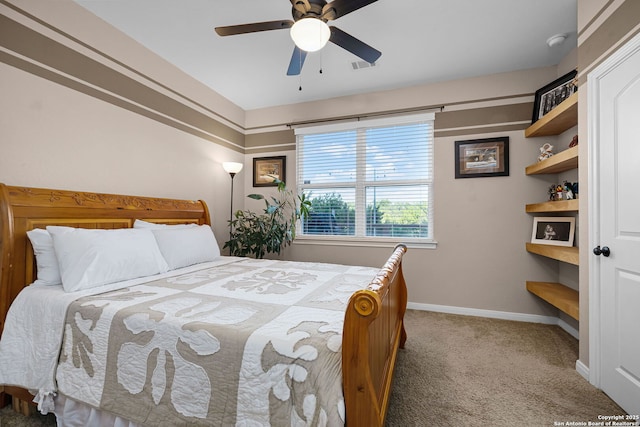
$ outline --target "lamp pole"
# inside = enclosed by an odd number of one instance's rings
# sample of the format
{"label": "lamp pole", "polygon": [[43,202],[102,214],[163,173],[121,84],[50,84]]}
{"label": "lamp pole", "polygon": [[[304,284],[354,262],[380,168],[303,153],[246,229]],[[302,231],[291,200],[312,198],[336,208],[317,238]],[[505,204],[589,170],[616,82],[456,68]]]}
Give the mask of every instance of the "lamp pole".
{"label": "lamp pole", "polygon": [[[234,178],[236,174],[237,173],[231,172],[230,171],[231,183],[231,189],[230,208],[230,221],[232,221],[233,217],[233,198]],[[232,233],[231,222],[230,223],[230,241],[231,239]]]}
{"label": "lamp pole", "polygon": [[[232,238],[232,225],[231,223],[233,219],[233,198],[234,178],[237,173],[241,171],[243,167],[243,163],[231,162],[224,162],[223,165],[224,170],[230,174],[231,180],[230,208],[229,238],[230,242]],[[231,246],[230,248],[230,255],[231,253]]]}

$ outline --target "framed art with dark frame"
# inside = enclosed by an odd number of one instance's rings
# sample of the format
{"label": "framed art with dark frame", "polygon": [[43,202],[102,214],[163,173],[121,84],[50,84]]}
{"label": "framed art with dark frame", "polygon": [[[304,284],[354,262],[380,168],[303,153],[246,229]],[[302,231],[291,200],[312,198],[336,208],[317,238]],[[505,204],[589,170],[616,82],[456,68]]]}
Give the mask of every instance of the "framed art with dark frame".
{"label": "framed art with dark frame", "polygon": [[577,70],[573,70],[536,91],[535,95],[532,119],[532,124],[541,118],[563,101],[577,91],[577,86],[574,80],[577,74]]}
{"label": "framed art with dark frame", "polygon": [[575,232],[575,217],[534,217],[533,227],[532,232],[531,243],[573,247]]}
{"label": "framed art with dark frame", "polygon": [[509,176],[509,137],[497,137],[493,138],[480,139],[455,142],[455,178],[491,177],[498,176]]}
{"label": "framed art with dark frame", "polygon": [[275,180],[286,181],[286,156],[277,156],[271,157],[253,158],[253,187],[264,187],[277,186]]}

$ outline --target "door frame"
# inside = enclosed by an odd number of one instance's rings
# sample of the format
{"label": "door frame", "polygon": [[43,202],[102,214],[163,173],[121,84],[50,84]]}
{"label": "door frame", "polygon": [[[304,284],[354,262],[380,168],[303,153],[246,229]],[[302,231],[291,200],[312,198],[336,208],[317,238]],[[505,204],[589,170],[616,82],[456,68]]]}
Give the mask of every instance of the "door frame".
{"label": "door frame", "polygon": [[[591,255],[591,249],[600,244],[600,198],[601,190],[598,185],[600,178],[600,160],[598,154],[600,147],[598,136],[600,129],[599,107],[600,101],[600,80],[631,56],[640,50],[640,34],[637,34],[589,73],[587,77],[587,85],[588,155],[588,245],[586,249]],[[601,305],[600,258],[589,257],[589,378],[589,382],[600,389],[601,381],[601,367],[602,359],[601,337],[603,333],[601,326]]]}

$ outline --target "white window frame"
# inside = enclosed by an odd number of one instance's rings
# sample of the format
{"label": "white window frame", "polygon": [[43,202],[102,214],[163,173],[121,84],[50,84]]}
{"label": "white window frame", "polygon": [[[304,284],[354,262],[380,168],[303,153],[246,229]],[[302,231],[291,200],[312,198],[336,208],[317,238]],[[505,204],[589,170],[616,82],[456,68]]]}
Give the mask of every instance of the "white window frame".
{"label": "white window frame", "polygon": [[[357,167],[357,173],[355,185],[356,193],[356,236],[332,235],[309,235],[299,232],[293,244],[357,246],[380,247],[391,247],[400,242],[405,244],[409,247],[415,247],[435,249],[438,245],[435,239],[434,216],[434,160],[435,138],[432,134],[431,141],[431,176],[426,179],[418,180],[386,181],[378,186],[385,187],[396,185],[427,185],[429,197],[428,204],[428,221],[431,238],[370,237],[366,235],[366,209],[364,201],[367,187],[373,186],[374,182],[364,180],[365,168]],[[368,119],[294,128],[297,140],[299,135],[337,132],[353,130],[358,130],[358,141],[367,128],[408,124],[428,121],[435,122],[435,112],[424,113]],[[327,183],[311,184],[301,184],[303,168],[301,161],[300,150],[296,149],[296,186],[299,191],[317,188],[327,188]],[[365,164],[365,144],[358,144],[356,148],[356,164]],[[338,184],[329,187],[339,188]],[[352,188],[354,184],[344,186]]]}

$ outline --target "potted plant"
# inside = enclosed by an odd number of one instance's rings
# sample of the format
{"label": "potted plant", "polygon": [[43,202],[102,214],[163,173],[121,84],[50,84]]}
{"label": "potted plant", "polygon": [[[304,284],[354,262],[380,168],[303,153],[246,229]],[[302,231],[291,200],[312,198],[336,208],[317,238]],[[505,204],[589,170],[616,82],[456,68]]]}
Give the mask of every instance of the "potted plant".
{"label": "potted plant", "polygon": [[257,200],[264,200],[266,205],[264,211],[260,213],[239,210],[235,212],[233,219],[229,221],[230,227],[230,239],[224,244],[224,248],[229,248],[230,255],[237,256],[252,256],[256,258],[262,258],[268,253],[280,254],[282,248],[290,244],[296,238],[296,226],[298,220],[307,218],[311,204],[304,194],[296,195],[293,191],[286,188],[285,182],[276,179],[278,195],[268,198],[260,194],[251,194],[247,197]]}

